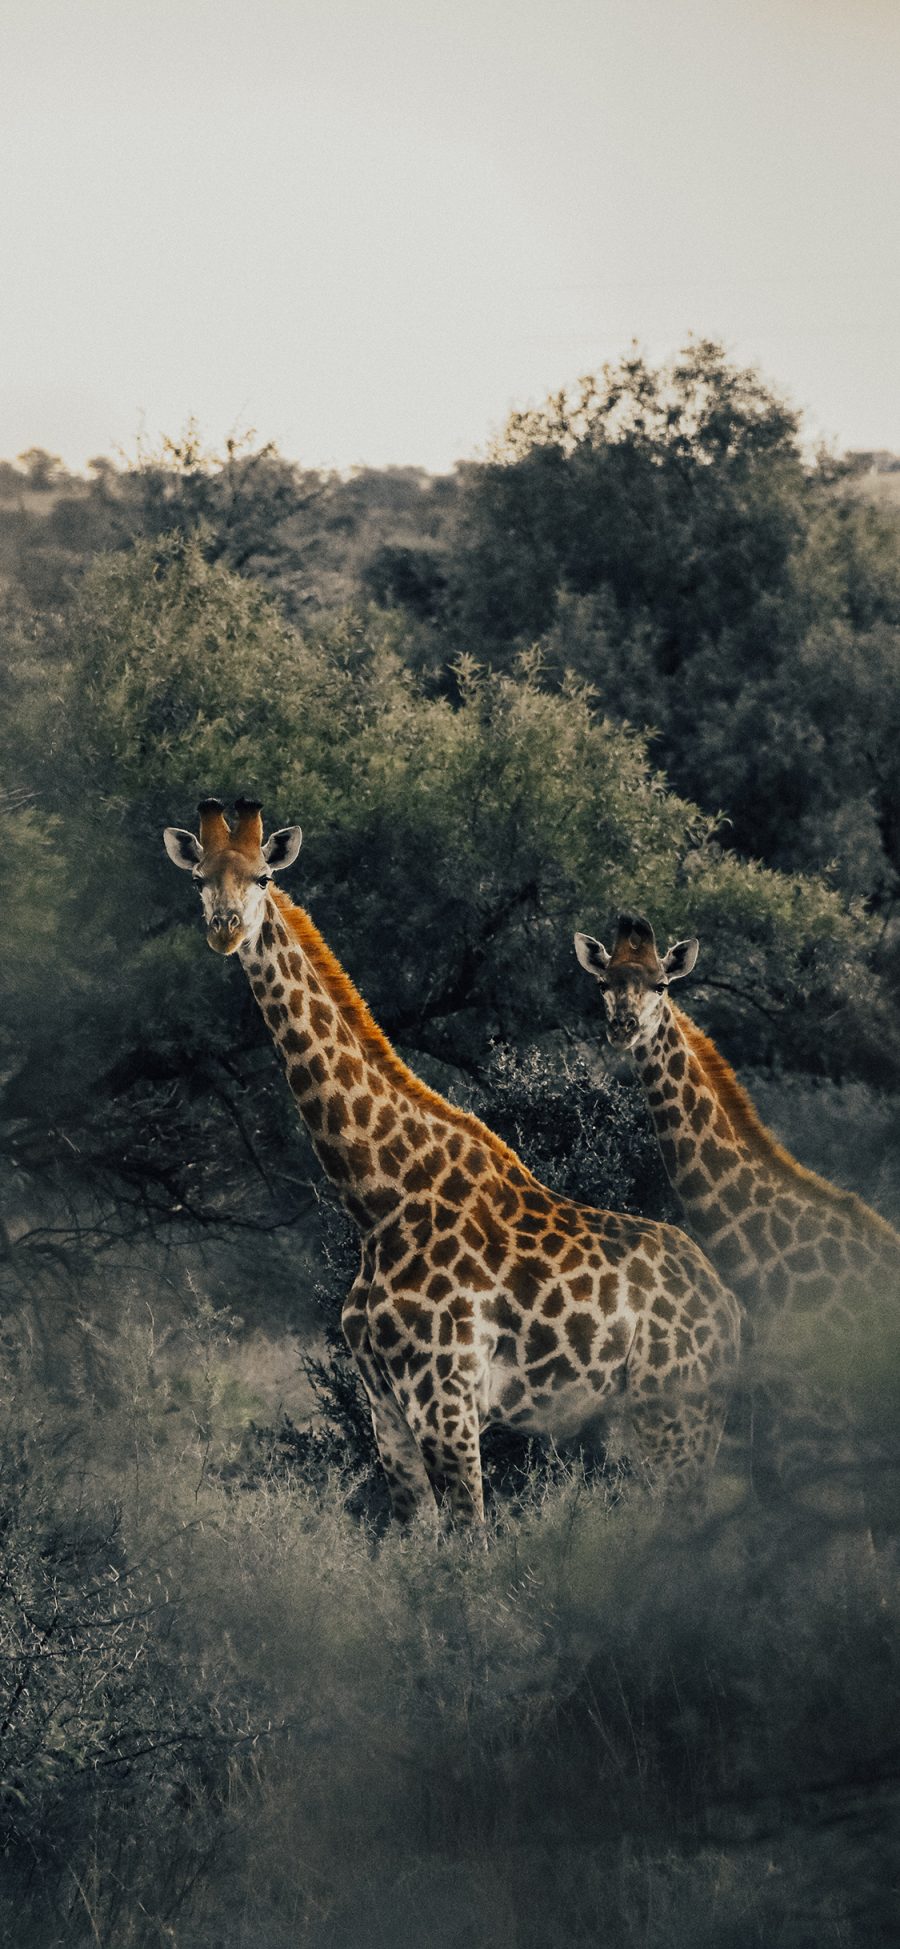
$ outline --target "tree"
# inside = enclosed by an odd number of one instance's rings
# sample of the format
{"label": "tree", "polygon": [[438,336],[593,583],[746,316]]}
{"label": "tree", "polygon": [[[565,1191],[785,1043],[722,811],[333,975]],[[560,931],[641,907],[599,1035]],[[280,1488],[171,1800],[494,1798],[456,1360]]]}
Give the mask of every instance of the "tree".
{"label": "tree", "polygon": [[719,346],[698,341],[670,368],[652,369],[638,353],[534,411],[513,415],[488,465],[467,471],[457,603],[461,627],[498,646],[542,633],[553,620],[558,589],[580,596],[604,592],[621,633],[646,615],[652,619],[660,669],[671,674],[691,655],[697,643],[737,625],[752,629],[762,600],[783,584],[801,520],[804,471],[797,436],[797,417],[752,372],[731,368]]}
{"label": "tree", "polygon": [[[448,572],[450,627],[504,667],[522,643],[540,639],[550,680],[569,666],[582,676],[613,714],[653,729],[658,755],[677,788],[709,811],[725,808],[737,849],[787,869],[823,870],[835,859],[844,885],[882,904],[896,882],[889,806],[897,783],[889,703],[882,734],[873,711],[872,660],[893,695],[892,657],[886,646],[900,627],[900,523],[894,513],[861,500],[845,470],[824,457],[812,468],[803,457],[797,415],[752,372],[730,366],[720,347],[700,341],[670,367],[652,368],[637,354],[532,412],[515,415],[489,464],[465,471],[458,545]],[[840,669],[843,697],[834,767],[835,689],[827,665]]]}
{"label": "tree", "polygon": [[55,488],[64,480],[68,478],[62,460],[39,447],[33,447],[18,455],[19,464],[24,469],[28,487],[37,492],[47,492]]}

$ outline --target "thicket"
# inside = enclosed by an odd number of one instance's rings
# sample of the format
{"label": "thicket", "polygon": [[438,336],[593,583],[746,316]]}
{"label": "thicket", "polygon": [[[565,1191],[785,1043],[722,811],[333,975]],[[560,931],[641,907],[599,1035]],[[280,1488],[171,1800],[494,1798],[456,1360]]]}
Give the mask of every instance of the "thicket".
{"label": "thicket", "polygon": [[[307,838],[294,881],[392,1033],[442,1054],[456,1027],[459,1052],[559,1025],[586,1005],[572,971],[571,927],[600,925],[618,903],[645,907],[662,932],[696,930],[703,942],[702,978],[718,1019],[734,1019],[745,1047],[817,1067],[877,1039],[882,1069],[887,1020],[866,971],[876,935],[864,912],[812,876],[776,874],[721,848],[713,821],[668,788],[637,732],[598,714],[578,679],[548,692],[538,660],[525,655],[511,673],[484,673],[465,658],[455,666],[456,700],[427,692],[406,666],[402,621],[378,611],[344,612],[298,632],[252,583],[207,560],[197,538],[146,543],[94,563],[64,618],[27,643],[9,681],[6,770],[12,786],[3,863],[3,898],[22,925],[23,961],[9,972],[9,1017],[36,1065],[50,1041],[51,1090],[100,1049],[182,1060],[236,1038],[237,985],[197,951],[193,909],[168,876],[158,834],[163,822],[190,820],[197,792],[215,784],[225,797],[252,784],[274,821],[301,818]],[[846,1020],[823,1049],[820,1016],[839,1006]],[[51,1017],[40,1003],[49,986],[57,997]]]}

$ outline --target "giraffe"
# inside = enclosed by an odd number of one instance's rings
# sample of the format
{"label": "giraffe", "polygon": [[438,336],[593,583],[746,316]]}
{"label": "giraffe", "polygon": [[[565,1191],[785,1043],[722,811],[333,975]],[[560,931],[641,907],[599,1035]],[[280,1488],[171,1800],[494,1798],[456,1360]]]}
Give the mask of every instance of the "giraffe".
{"label": "giraffe", "polygon": [[168,827],[163,840],[174,865],[191,872],[202,899],[208,944],[223,956],[237,953],[284,1064],[289,1085],[320,1162],[360,1234],[360,1268],[342,1311],[342,1328],[361,1375],[396,1518],[438,1524],[438,1500],[462,1527],[484,1524],[479,1430],[495,1421],[565,1440],[591,1436],[611,1410],[630,1427],[633,1458],[648,1485],[696,1492],[715,1456],[739,1345],[739,1307],[693,1242],[674,1227],[584,1207],[541,1186],[508,1146],[477,1119],[424,1085],[397,1055],[307,912],[272,884],[273,874],[297,859],[300,828],[278,829],[264,844],[260,803],[238,799],[231,827],[218,799],[199,806],[199,834]]}
{"label": "giraffe", "polygon": [[[629,1053],[646,1098],[669,1180],[679,1197],[690,1231],[758,1328],[759,1344],[772,1348],[787,1319],[813,1324],[816,1335],[831,1333],[836,1347],[853,1331],[857,1304],[872,1288],[892,1285],[900,1294],[900,1236],[857,1196],[839,1188],[799,1164],[764,1125],[745,1090],[714,1044],[668,997],[669,984],[691,973],[700,950],[697,939],[679,940],[660,957],[652,927],[642,914],[620,914],[611,952],[590,935],[575,934],[577,959],[601,986],[609,1044]],[[780,1407],[774,1447],[786,1450],[791,1443]],[[840,1411],[834,1407],[833,1450],[838,1447]],[[783,1455],[774,1472],[785,1473]],[[816,1450],[806,1452],[807,1467]]]}

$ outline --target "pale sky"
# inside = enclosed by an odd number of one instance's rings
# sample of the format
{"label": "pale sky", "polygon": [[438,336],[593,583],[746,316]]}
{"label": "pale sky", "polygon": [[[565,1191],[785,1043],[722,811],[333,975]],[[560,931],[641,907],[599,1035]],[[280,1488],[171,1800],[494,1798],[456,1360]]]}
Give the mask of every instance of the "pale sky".
{"label": "pale sky", "polygon": [[92,455],[179,433],[193,414],[210,445],[249,427],[304,465],[419,463],[437,471],[482,450],[507,414],[623,354],[634,337],[654,359],[672,356],[691,332],[723,339],[732,357],[755,364],[807,414],[810,432],[845,447],[900,447],[900,0],[0,0],[0,456],[41,444],[79,468]]}

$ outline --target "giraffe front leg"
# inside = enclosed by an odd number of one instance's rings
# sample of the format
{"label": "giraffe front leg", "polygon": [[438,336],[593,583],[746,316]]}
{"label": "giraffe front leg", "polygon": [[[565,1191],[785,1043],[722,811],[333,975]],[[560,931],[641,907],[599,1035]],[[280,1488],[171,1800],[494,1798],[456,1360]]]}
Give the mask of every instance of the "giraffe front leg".
{"label": "giraffe front leg", "polygon": [[418,1428],[419,1442],[434,1494],[454,1525],[480,1536],[484,1536],[484,1503],[478,1414],[475,1400],[452,1395],[439,1404],[432,1424]]}
{"label": "giraffe front leg", "polygon": [[369,1282],[356,1281],[342,1312],[342,1326],[347,1343],[358,1367],[370,1408],[376,1445],[389,1490],[393,1515],[400,1523],[406,1525],[419,1518],[431,1532],[438,1529],[437,1505],[420,1447],[395,1397],[390,1383],[372,1346],[368,1330],[367,1305],[370,1289]]}

